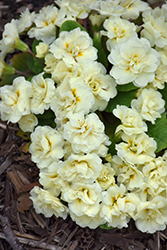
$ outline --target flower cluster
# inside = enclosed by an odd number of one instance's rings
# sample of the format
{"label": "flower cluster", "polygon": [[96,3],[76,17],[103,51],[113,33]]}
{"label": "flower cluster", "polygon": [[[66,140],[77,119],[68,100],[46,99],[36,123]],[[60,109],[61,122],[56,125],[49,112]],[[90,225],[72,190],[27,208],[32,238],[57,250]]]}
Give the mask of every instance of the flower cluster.
{"label": "flower cluster", "polygon": [[[133,217],[137,228],[143,232],[153,233],[158,230],[164,230],[167,224],[167,150],[167,143],[161,144],[162,135],[159,140],[155,135],[160,131],[151,129],[161,120],[160,126],[166,128],[165,110],[166,106],[165,82],[167,82],[167,37],[165,31],[167,27],[167,4],[152,9],[147,3],[140,0],[108,0],[102,1],[56,0],[54,5],[44,7],[37,13],[31,13],[27,10],[21,14],[19,19],[5,25],[3,36],[0,42],[0,73],[2,80],[5,75],[13,77],[13,83],[0,87],[0,114],[3,121],[18,123],[21,130],[30,132],[31,143],[29,149],[32,159],[39,169],[39,182],[42,187],[34,187],[30,192],[36,213],[42,213],[47,217],[56,216],[65,219],[69,214],[73,220],[82,227],[95,228],[105,223],[108,227],[127,227],[129,220]],[[21,72],[17,64],[17,55],[12,65],[8,65],[5,60],[6,55],[17,49],[21,50],[29,68],[29,73]],[[27,34],[29,38],[35,38],[33,45],[33,52],[20,38],[20,34]],[[92,23],[90,33],[76,21],[85,19]],[[52,125],[47,117],[48,111],[51,115]],[[46,124],[41,124],[40,117],[45,120]]]}

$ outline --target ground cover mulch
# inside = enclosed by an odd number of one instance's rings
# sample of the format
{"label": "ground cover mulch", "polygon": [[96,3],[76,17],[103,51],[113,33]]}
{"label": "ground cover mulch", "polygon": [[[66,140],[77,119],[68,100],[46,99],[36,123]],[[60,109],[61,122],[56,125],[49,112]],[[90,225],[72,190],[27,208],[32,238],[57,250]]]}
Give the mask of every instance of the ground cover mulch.
{"label": "ground cover mulch", "polygon": [[[93,230],[86,228],[82,228],[75,224],[69,217],[65,220],[56,217],[46,218],[42,215],[36,213],[29,198],[29,192],[34,186],[39,185],[38,178],[39,171],[35,164],[31,161],[31,157],[28,151],[29,138],[25,134],[21,134],[16,124],[7,123],[0,120],[0,250],[8,250],[12,249],[17,250],[39,250],[43,249],[54,250],[137,250],[167,250],[167,229],[163,231],[152,234],[143,233],[137,230],[133,221],[130,221],[129,228],[104,230],[100,228]],[[38,11],[42,6],[46,6],[53,3],[53,0],[42,0],[38,1],[30,0],[4,0],[0,2],[0,36],[3,31],[4,24],[19,16],[20,12],[24,11],[27,6],[30,11]]]}

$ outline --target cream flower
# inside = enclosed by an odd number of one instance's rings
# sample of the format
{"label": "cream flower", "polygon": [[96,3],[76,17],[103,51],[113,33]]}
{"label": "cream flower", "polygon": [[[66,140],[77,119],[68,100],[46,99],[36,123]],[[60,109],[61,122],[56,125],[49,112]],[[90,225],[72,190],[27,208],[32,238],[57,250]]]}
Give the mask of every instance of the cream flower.
{"label": "cream flower", "polygon": [[83,69],[80,77],[82,77],[89,88],[91,89],[94,96],[95,102],[92,108],[91,109],[92,111],[99,110],[101,111],[105,109],[110,99],[115,97],[117,93],[115,80],[110,75],[106,74],[106,70],[104,66],[100,63],[96,62],[89,62],[91,63],[83,64],[81,65]]}
{"label": "cream flower", "polygon": [[93,47],[93,42],[89,35],[85,31],[81,31],[79,27],[75,29],[70,31],[71,32],[63,31],[61,32],[59,38],[56,39],[50,46],[50,52],[53,53],[56,59],[62,59],[66,64],[68,66],[76,61],[78,62],[93,61],[97,59],[97,49]]}
{"label": "cream flower", "polygon": [[30,194],[31,194],[30,198],[33,202],[34,207],[37,213],[40,213],[44,214],[45,217],[52,217],[50,216],[54,215],[57,217],[61,217],[64,219],[66,219],[68,211],[68,208],[62,204],[60,200],[51,193],[48,191],[41,188],[37,186],[36,186],[31,190]]}
{"label": "cream flower", "polygon": [[14,50],[13,46],[12,48],[10,44],[6,45],[3,39],[1,39],[0,42],[0,56],[3,60],[5,58],[7,54],[13,52]]}
{"label": "cream flower", "polygon": [[115,184],[115,178],[114,176],[115,172],[113,168],[112,168],[110,163],[105,163],[107,164],[103,164],[102,169],[99,176],[96,180],[100,185],[103,191],[107,189],[111,186]]}
{"label": "cream flower", "polygon": [[156,47],[156,50],[160,53],[161,57],[161,60],[163,65],[167,65],[167,45],[162,48]]}
{"label": "cream flower", "polygon": [[43,188],[47,190],[56,196],[59,196],[63,189],[64,190],[65,190],[70,187],[69,186],[67,182],[63,180],[59,174],[58,173],[58,166],[59,162],[55,161],[54,161],[45,169],[41,169],[40,173],[39,174],[39,181]]}
{"label": "cream flower", "polygon": [[165,83],[166,81],[167,83],[167,63],[165,66],[161,61],[160,64],[157,69],[155,73],[155,77],[152,83],[152,84],[154,88],[163,89],[165,86],[164,87]]}
{"label": "cream flower", "polygon": [[56,130],[48,126],[38,126],[35,130],[31,135],[31,140],[32,142],[30,146],[29,151],[30,152],[32,156],[32,160],[36,163],[39,168],[43,168],[48,167],[49,164],[54,161],[58,161],[58,159],[61,159],[64,155],[63,143],[64,144],[63,138],[60,133]]}
{"label": "cream flower", "polygon": [[58,14],[58,8],[52,5],[48,5],[47,7],[43,7],[35,17],[34,19],[34,23],[36,27],[32,27],[28,32],[29,37],[31,38],[35,37],[38,40],[42,40],[44,43],[49,44],[54,41],[54,40],[56,37],[56,21]]}
{"label": "cream flower", "polygon": [[157,186],[155,188],[146,180],[148,179],[144,177],[144,181],[141,184],[139,188],[135,189],[135,194],[139,197],[142,202],[150,201],[151,200],[155,197],[162,194],[161,191],[163,191],[161,188],[160,193],[158,189],[157,188],[156,190]]}
{"label": "cream flower", "polygon": [[68,20],[72,20],[76,21],[77,12],[78,6],[76,8],[76,5],[74,1],[70,0],[56,0],[55,2],[59,7],[58,14],[56,20],[56,24],[58,27],[62,27],[61,26],[64,22]]}
{"label": "cream flower", "polygon": [[36,54],[37,52],[36,56],[40,58],[44,58],[49,52],[49,45],[45,43],[41,42],[36,46]]}
{"label": "cream flower", "polygon": [[31,100],[31,111],[36,114],[43,114],[45,109],[46,110],[49,109],[50,105],[50,103],[54,95],[56,90],[54,85],[54,81],[52,79],[48,78],[45,78],[44,80],[43,75],[45,73],[40,73],[32,78],[31,80],[33,92],[33,96]]}
{"label": "cream flower", "polygon": [[88,115],[84,118],[84,114],[85,113],[81,112],[73,115],[69,118],[69,122],[67,122],[64,126],[64,138],[69,141],[72,145],[72,149],[77,153],[83,152],[85,153],[89,153],[94,150],[98,149],[98,148],[101,144],[105,142],[107,136],[105,135],[104,130],[104,125],[100,120],[98,116],[94,113],[92,113]]}
{"label": "cream flower", "polygon": [[101,157],[106,157],[106,156],[108,152],[108,147],[105,146],[109,146],[111,143],[111,141],[110,141],[108,136],[105,135],[104,142],[100,144],[100,146],[96,149],[91,151],[91,153],[94,153]]}
{"label": "cream flower", "polygon": [[[52,78],[57,84],[58,85],[63,81],[66,76],[70,79],[74,77],[80,77],[83,70],[81,66],[81,64],[80,64],[76,62],[75,62],[72,64],[68,66],[67,66],[63,60],[60,60],[57,64],[54,69],[51,73],[52,73]],[[82,77],[81,79],[83,79]]]}
{"label": "cream flower", "polygon": [[148,40],[143,38],[140,39],[135,37],[132,37],[125,41],[117,44],[112,50],[109,56],[108,55],[108,59],[113,65],[110,74],[114,77],[117,83],[121,85],[126,84],[132,81],[134,85],[138,87],[145,87],[148,83],[153,81],[155,76],[155,72],[158,67],[159,63],[159,59],[160,57],[157,51],[151,48],[150,44]]}
{"label": "cream flower", "polygon": [[143,119],[144,120],[149,121],[153,124],[155,124],[155,121],[156,119],[161,117],[161,115],[165,110],[164,105],[165,107],[165,102],[162,98],[162,97],[161,93],[151,88],[147,89],[143,89],[138,99],[133,99],[131,102],[131,107],[137,110],[141,115]]}
{"label": "cream flower", "polygon": [[25,11],[22,12],[18,20],[16,20],[17,27],[19,32],[19,34],[24,32],[25,31],[26,31],[31,27],[33,22],[35,18],[35,12],[30,13],[29,9],[27,8],[26,7]]}
{"label": "cream flower", "polygon": [[20,77],[15,78],[12,85],[6,85],[0,88],[0,99],[1,97],[0,103],[0,107],[1,119],[4,121],[12,122],[14,123],[18,122],[23,115],[27,115],[30,114],[30,99],[32,96],[32,87],[30,82],[26,81],[24,77],[20,76]]}
{"label": "cream flower", "polygon": [[123,131],[124,133],[128,135],[137,134],[142,132],[146,132],[147,131],[147,127],[146,123],[143,122],[141,116],[136,110],[132,108],[128,108],[127,106],[121,105],[117,105],[116,109],[113,110],[113,114],[118,118],[121,120],[122,124],[117,127],[115,133],[120,132],[118,131]]}
{"label": "cream flower", "polygon": [[122,15],[121,13],[121,17],[125,19],[133,19],[133,20],[138,18],[140,13],[141,12],[142,12],[147,9],[148,5],[149,4],[140,0],[119,0],[119,4],[124,8],[124,11]]}
{"label": "cream flower", "polygon": [[[166,160],[162,157],[159,156],[148,163],[144,165],[142,171],[145,177],[145,179],[148,185],[152,187],[154,193],[152,193],[152,195],[160,193],[167,188],[167,164]],[[151,193],[151,190],[148,192]]]}
{"label": "cream flower", "polygon": [[82,79],[78,79],[71,78],[70,80],[67,76],[56,90],[56,92],[51,102],[51,108],[55,113],[56,117],[58,120],[62,120],[66,118],[71,116],[74,113],[80,112],[81,110],[86,114],[89,112],[92,107],[94,103],[94,97],[90,89],[86,85],[83,81]]}
{"label": "cream flower", "polygon": [[137,213],[135,217],[135,222],[136,226],[140,231],[150,233],[155,233],[156,231],[163,230],[166,228],[167,220],[167,202],[166,198],[159,196],[157,196],[150,201],[142,202],[137,206]]}
{"label": "cream flower", "polygon": [[77,155],[71,154],[71,155],[66,161],[60,162],[59,161],[58,168],[58,172],[60,176],[61,176],[63,180],[66,180],[70,182],[74,181],[77,182],[84,181],[88,181],[89,183],[95,181],[98,176],[99,176],[102,169],[102,161],[100,157],[95,154]]}
{"label": "cream flower", "polygon": [[130,191],[132,192],[128,192],[126,195],[126,202],[125,200],[127,207],[129,204],[129,208],[130,208],[127,212],[127,213],[130,217],[134,219],[136,214],[136,209],[138,205],[139,205],[141,201],[138,195],[139,194],[135,194],[137,193]]}
{"label": "cream flower", "polygon": [[100,216],[105,219],[109,227],[110,226],[116,227],[120,228],[129,226],[126,224],[128,223],[130,219],[127,213],[130,209],[132,212],[135,208],[135,206],[134,205],[129,203],[128,201],[126,204],[126,198],[125,193],[126,195],[126,190],[125,186],[121,184],[119,188],[119,186],[113,186],[108,189],[109,190],[103,191],[103,199],[102,206],[100,212]]}
{"label": "cream flower", "polygon": [[67,160],[68,158],[69,156],[70,158],[71,154],[75,154],[71,146],[71,143],[65,140],[64,145],[65,155],[64,156],[64,160]]}
{"label": "cream flower", "polygon": [[141,35],[150,41],[152,47],[153,46],[155,45],[161,48],[167,45],[167,36],[166,32],[167,26],[166,14],[167,10],[166,4],[163,4],[161,8],[159,7],[154,8],[143,12],[143,19],[144,23],[143,25],[144,29],[141,31]]}
{"label": "cream flower", "polygon": [[148,162],[151,160],[155,157],[155,153],[154,153],[157,147],[157,145],[156,141],[152,138],[150,138],[147,134],[143,133],[139,133],[141,134],[134,134],[129,136],[125,134],[122,135],[123,142],[116,144],[116,148],[118,156],[125,160],[127,162],[131,164],[145,164],[143,163]]}
{"label": "cream flower", "polygon": [[[95,0],[74,0],[76,1],[70,0],[56,0],[56,4],[58,4],[60,8],[59,21],[62,21],[59,24],[59,25],[65,21],[68,20],[76,20],[76,18],[80,18],[82,19],[87,18],[88,15],[91,9],[90,8],[90,3],[95,2]],[[64,21],[61,20],[61,16]],[[63,15],[64,12],[64,17]]]}
{"label": "cream flower", "polygon": [[114,98],[116,96],[117,92],[116,87],[116,83],[115,81],[110,75],[106,74],[106,70],[105,68],[101,63],[95,62],[80,63],[76,62],[67,66],[63,60],[58,61],[60,62],[54,62],[53,60],[53,68],[51,64],[52,58],[49,54],[45,59],[47,59],[46,62],[47,65],[44,70],[47,72],[52,73],[52,78],[59,86],[67,75],[69,79],[74,78],[82,79],[87,85],[91,90],[94,96],[94,100],[95,102],[91,110],[94,111],[98,109],[99,110],[104,110],[106,107],[110,98]]}
{"label": "cream flower", "polygon": [[55,58],[53,54],[49,53],[45,56],[45,62],[46,66],[44,67],[44,71],[47,73],[51,73],[51,75],[54,71],[56,67],[59,60]]}
{"label": "cream flower", "polygon": [[86,215],[90,217],[95,217],[98,213],[100,208],[101,196],[101,188],[99,184],[97,183],[89,184],[79,182],[81,183],[73,183],[69,189],[67,191],[63,192],[62,197],[67,203],[68,201],[69,210],[73,213],[78,216]]}
{"label": "cream flower", "polygon": [[[14,44],[19,38],[19,34],[17,26],[17,24],[16,20],[12,19],[13,20],[9,23],[5,24],[4,28],[3,37],[4,44],[7,46],[10,45],[12,47]],[[11,31],[12,29],[12,33]]]}
{"label": "cream flower", "polygon": [[89,19],[91,22],[92,26],[95,26],[100,27],[100,26],[104,21],[106,18],[106,16],[99,15],[98,13],[92,13],[91,15],[90,13]]}
{"label": "cream flower", "polygon": [[161,57],[160,59],[160,63],[156,71],[155,76],[155,77],[152,83],[153,87],[153,88],[158,89],[156,88],[161,89],[163,89],[165,86],[165,82],[167,82],[167,45],[162,48],[160,48],[156,46],[155,48],[159,53]]}
{"label": "cream flower", "polygon": [[115,155],[114,154],[111,164],[116,173],[118,183],[121,184],[121,183],[125,185],[127,189],[128,190],[132,190],[136,188],[140,188],[144,180],[144,176],[142,172],[137,164],[130,164],[122,160],[119,156]]}
{"label": "cream flower", "polygon": [[19,39],[19,32],[17,24],[17,20],[11,19],[13,20],[9,23],[5,24],[4,29],[2,36],[3,38],[2,40],[5,46],[7,46],[9,52],[11,52],[15,49],[14,48],[20,49],[22,51],[27,51],[28,49],[28,45],[23,42]]}
{"label": "cream flower", "polygon": [[27,115],[23,115],[19,121],[18,122],[20,129],[24,131],[25,132],[33,132],[33,131],[35,127],[38,123],[38,120],[36,116],[32,113],[31,113]]}
{"label": "cream flower", "polygon": [[78,216],[75,214],[71,212],[73,211],[69,211],[71,217],[73,221],[74,221],[81,227],[88,227],[92,229],[94,229],[98,227],[100,225],[105,224],[106,221],[102,218],[100,216],[98,212],[97,215],[92,217],[93,216],[84,215]]}
{"label": "cream flower", "polygon": [[112,0],[108,0],[104,1],[98,0],[99,1],[95,1],[95,3],[90,4],[91,9],[94,10],[98,11],[102,16],[108,16],[106,17],[113,16],[119,16],[124,12],[124,8],[119,4],[119,1]]}
{"label": "cream flower", "polygon": [[108,37],[109,38],[106,43],[107,47],[107,48],[110,52],[111,50],[114,46],[120,42],[126,41],[128,38],[133,37],[137,37],[136,28],[135,24],[126,20],[122,19],[119,17],[110,17],[110,18],[105,20],[103,24],[103,27],[108,31],[101,31],[101,34]]}

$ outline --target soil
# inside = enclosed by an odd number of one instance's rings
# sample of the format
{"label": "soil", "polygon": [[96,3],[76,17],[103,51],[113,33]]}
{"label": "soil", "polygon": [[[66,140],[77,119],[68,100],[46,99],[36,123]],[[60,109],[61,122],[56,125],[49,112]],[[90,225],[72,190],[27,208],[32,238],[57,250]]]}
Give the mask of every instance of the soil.
{"label": "soil", "polygon": [[[20,133],[17,125],[0,121],[0,250],[8,250],[12,249],[17,250],[39,250],[43,249],[54,250],[137,250],[163,250],[167,249],[167,229],[163,231],[152,234],[143,233],[137,230],[133,221],[129,221],[129,228],[104,230],[100,228],[93,230],[86,228],[82,228],[75,224],[69,217],[65,220],[56,217],[46,218],[42,215],[36,213],[29,198],[29,192],[35,185],[39,185],[38,178],[39,171],[35,164],[31,161],[31,157],[27,149],[29,141],[25,134]],[[53,3],[53,0],[42,0],[38,1],[30,0],[4,0],[0,2],[0,38],[5,24],[5,23],[10,22],[12,18],[17,18],[22,11],[27,7],[32,11],[38,12],[41,7]]]}

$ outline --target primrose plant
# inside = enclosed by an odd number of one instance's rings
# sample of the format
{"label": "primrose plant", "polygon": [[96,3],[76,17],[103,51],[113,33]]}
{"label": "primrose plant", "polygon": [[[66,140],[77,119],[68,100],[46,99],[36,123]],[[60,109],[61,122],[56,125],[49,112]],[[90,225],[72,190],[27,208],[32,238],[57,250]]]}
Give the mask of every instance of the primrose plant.
{"label": "primrose plant", "polygon": [[[1,120],[18,124],[19,128],[24,132],[29,132],[31,142],[29,148],[32,159],[39,169],[39,182],[41,186],[35,186],[30,193],[30,198],[37,213],[43,213],[47,218],[53,215],[65,219],[68,215],[80,226],[94,228],[128,227],[128,223],[131,218],[135,221],[136,227],[143,232],[152,233],[167,228],[167,120],[166,116],[167,88],[167,3],[153,9],[145,2],[140,0],[107,0],[103,1],[95,0],[56,0],[54,5],[44,7],[37,13],[30,13],[27,8],[18,19],[14,19],[5,25],[0,44],[0,74],[1,78],[0,99],[0,110]],[[9,63],[8,54],[13,53]],[[25,38],[29,40],[28,45],[24,42]]]}

